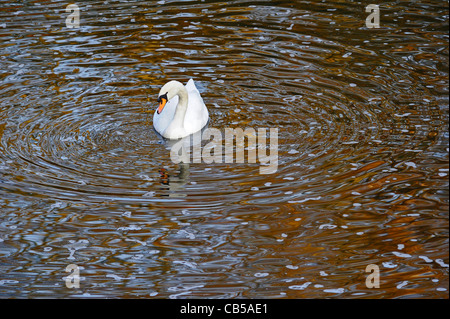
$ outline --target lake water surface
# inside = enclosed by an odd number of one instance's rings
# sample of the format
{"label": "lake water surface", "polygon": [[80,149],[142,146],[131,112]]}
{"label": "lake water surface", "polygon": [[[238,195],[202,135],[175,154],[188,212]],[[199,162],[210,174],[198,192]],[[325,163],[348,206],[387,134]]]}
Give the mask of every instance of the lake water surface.
{"label": "lake water surface", "polygon": [[[165,1],[75,1],[80,9],[80,28],[66,28],[66,1],[1,1],[0,6],[0,298],[104,297],[121,298],[449,298],[449,200],[448,1],[380,2],[380,28],[366,28],[366,1]],[[152,116],[160,86],[173,79],[184,82],[193,77],[210,112],[210,128],[278,128],[278,170],[272,174],[260,174],[258,163],[208,163],[173,164],[166,142],[152,129]],[[81,279],[79,288],[66,288],[67,265],[78,265]],[[380,272],[380,288],[366,288],[367,265],[376,264]]]}

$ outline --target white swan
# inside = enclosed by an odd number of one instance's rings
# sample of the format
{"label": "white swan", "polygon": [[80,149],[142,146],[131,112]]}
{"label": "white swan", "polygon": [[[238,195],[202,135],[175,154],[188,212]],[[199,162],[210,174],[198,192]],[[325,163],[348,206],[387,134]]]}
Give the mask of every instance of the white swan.
{"label": "white swan", "polygon": [[156,131],[164,137],[170,139],[177,139],[187,136],[200,130],[207,124],[209,117],[208,111],[199,92],[196,87],[193,80],[191,78],[185,86],[181,83],[177,81],[171,81],[165,84],[161,89],[158,96],[159,107],[154,114],[153,119],[153,125]]}

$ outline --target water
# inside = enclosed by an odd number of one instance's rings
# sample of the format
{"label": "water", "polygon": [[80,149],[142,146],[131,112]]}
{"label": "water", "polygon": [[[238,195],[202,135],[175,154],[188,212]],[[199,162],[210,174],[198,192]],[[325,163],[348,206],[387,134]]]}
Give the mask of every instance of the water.
{"label": "water", "polygon": [[[214,298],[448,298],[448,149],[448,0],[419,3],[394,2],[381,4],[380,29],[367,29],[365,2],[245,1],[218,2],[162,1],[76,1],[81,13],[80,29],[66,29],[65,1],[29,1],[24,4],[3,0],[0,6],[0,296],[19,298],[63,297]],[[152,130],[152,116],[159,88],[172,78],[184,82],[193,77],[210,111],[210,127],[222,129],[228,127],[279,128],[279,162],[276,174],[259,175],[259,164],[173,164],[166,143]],[[380,288],[366,288],[367,265],[376,264],[380,271]],[[78,265],[81,279],[79,288],[66,288],[67,265]]]}

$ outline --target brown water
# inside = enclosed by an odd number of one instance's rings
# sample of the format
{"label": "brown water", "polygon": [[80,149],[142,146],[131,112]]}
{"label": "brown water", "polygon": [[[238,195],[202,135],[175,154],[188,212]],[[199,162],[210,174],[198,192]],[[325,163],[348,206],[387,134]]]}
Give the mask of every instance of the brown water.
{"label": "brown water", "polygon": [[[448,298],[448,180],[449,169],[448,100],[448,1],[380,3],[380,29],[368,29],[365,25],[367,2],[331,1],[256,1],[163,1],[76,1],[81,13],[80,29],[66,29],[66,1],[1,1],[0,11],[0,297],[26,298],[49,297],[223,298]],[[259,175],[259,164],[172,164],[166,144],[152,129],[152,116],[159,88],[170,79],[185,81],[193,77],[210,111],[210,127],[275,127],[279,129],[279,165],[276,174]],[[66,288],[64,278],[67,264],[80,266],[80,288]],[[380,288],[366,288],[366,268],[371,263],[380,268]]]}

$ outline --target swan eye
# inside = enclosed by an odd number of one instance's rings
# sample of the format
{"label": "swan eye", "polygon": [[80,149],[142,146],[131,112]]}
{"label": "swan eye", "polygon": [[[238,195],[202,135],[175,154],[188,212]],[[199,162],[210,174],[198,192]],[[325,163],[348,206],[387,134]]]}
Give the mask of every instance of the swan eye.
{"label": "swan eye", "polygon": [[162,111],[164,107],[168,100],[167,96],[167,92],[166,94],[160,95],[157,100],[159,104],[159,106],[157,110],[157,114],[160,114]]}
{"label": "swan eye", "polygon": [[166,94],[160,95],[157,100],[158,103],[161,103],[162,99],[165,99],[166,101],[168,100],[167,96],[167,92]]}

